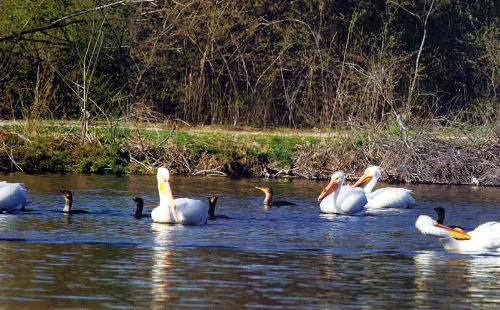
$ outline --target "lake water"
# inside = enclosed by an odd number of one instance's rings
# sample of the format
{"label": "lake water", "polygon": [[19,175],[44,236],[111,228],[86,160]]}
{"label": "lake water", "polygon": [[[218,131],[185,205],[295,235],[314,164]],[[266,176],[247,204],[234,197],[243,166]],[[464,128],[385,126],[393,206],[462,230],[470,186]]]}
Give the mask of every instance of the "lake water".
{"label": "lake water", "polygon": [[[445,222],[472,228],[487,221],[500,221],[500,188],[478,188],[458,186],[403,185],[414,190],[418,205],[411,209],[387,211],[362,217],[320,215],[317,197],[327,182],[296,180],[291,182],[248,179],[171,177],[174,196],[204,199],[213,194],[219,195],[216,213],[227,215],[232,219],[219,219],[198,227],[152,223],[150,218],[135,219],[132,215],[135,207],[131,198],[137,195],[145,199],[145,211],[149,212],[159,203],[155,176],[131,176],[37,175],[12,174],[0,176],[0,180],[24,183],[29,191],[29,208],[34,211],[17,215],[0,215],[0,309],[57,308],[155,309],[246,308],[267,309],[406,309],[410,308],[427,309],[451,308],[468,309],[500,309],[500,255],[470,255],[446,253],[436,238],[420,234],[414,226],[417,216],[423,213],[435,218],[433,207],[442,206],[448,211]],[[263,194],[255,187],[270,184],[276,197],[295,202],[296,206],[262,209]],[[74,195],[73,209],[84,209],[92,213],[68,216],[57,212],[64,204],[63,198],[56,192],[60,189],[70,189]]]}

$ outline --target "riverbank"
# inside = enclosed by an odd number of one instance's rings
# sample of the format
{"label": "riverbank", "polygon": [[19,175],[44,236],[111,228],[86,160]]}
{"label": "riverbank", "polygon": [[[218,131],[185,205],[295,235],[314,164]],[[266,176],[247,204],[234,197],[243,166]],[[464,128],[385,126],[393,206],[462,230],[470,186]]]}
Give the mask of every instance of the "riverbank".
{"label": "riverbank", "polygon": [[330,131],[277,129],[263,130],[248,128],[211,126],[195,127],[167,124],[129,123],[125,126],[114,124],[97,123],[91,126],[89,140],[83,144],[78,123],[69,121],[47,121],[32,123],[13,121],[2,121],[0,125],[0,172],[21,171],[29,173],[54,172],[107,173],[154,173],[156,166],[167,166],[175,174],[192,176],[203,175],[237,177],[256,177],[326,179],[336,170],[344,170],[350,180],[357,178],[367,166],[374,164],[380,165],[384,171],[382,181],[447,184],[461,184],[500,185],[500,144],[493,128],[460,126],[446,127],[428,124],[406,128],[395,123],[384,127]]}

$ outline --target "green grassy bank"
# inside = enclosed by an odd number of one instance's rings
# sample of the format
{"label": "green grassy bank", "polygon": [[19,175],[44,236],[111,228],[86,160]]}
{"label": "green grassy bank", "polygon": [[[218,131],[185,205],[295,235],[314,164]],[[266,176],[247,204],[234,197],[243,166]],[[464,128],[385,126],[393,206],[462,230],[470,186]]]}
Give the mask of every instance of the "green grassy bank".
{"label": "green grassy bank", "polygon": [[493,128],[464,126],[444,127],[428,124],[401,129],[397,123],[383,127],[359,129],[346,129],[333,131],[274,129],[263,131],[251,128],[215,127],[179,127],[167,124],[128,123],[124,125],[95,124],[91,126],[89,139],[83,143],[78,122],[46,121],[34,123],[8,121],[0,124],[0,172],[23,171],[27,173],[57,172],[104,173],[154,173],[156,167],[165,166],[180,175],[212,175],[238,177],[274,177],[326,179],[336,170],[344,170],[350,179],[357,177],[365,167],[373,164],[380,165],[384,170],[383,181],[452,184],[469,184],[478,182],[482,185],[500,185],[500,151],[499,140]]}

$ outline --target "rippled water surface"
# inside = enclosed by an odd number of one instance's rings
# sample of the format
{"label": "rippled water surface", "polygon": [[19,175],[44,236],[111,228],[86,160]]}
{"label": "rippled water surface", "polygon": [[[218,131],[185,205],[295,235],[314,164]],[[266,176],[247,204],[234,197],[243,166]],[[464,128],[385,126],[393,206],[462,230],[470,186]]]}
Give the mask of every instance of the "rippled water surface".
{"label": "rippled water surface", "polygon": [[[446,222],[472,228],[487,221],[500,221],[500,189],[447,186],[405,186],[414,190],[418,205],[411,209],[386,211],[362,217],[321,215],[316,199],[325,183],[309,181],[270,181],[251,179],[235,180],[224,178],[194,178],[172,177],[174,196],[204,199],[213,193],[219,196],[216,213],[227,215],[231,219],[219,219],[198,227],[155,224],[148,218],[136,219],[132,216],[134,208],[131,198],[138,195],[144,198],[146,211],[150,212],[158,203],[155,176],[128,176],[34,175],[15,174],[0,176],[0,180],[24,183],[28,189],[31,211],[18,215],[0,215],[0,309],[55,308],[234,308],[331,309],[356,308],[391,309],[421,308],[500,309],[500,255],[467,255],[446,253],[436,238],[422,235],[413,226],[419,213],[435,217],[433,208],[440,205],[447,210]],[[263,193],[255,189],[256,185],[271,185],[277,198],[295,202],[296,206],[266,209],[262,208]],[[64,204],[63,197],[57,194],[57,189],[68,189],[74,192],[74,209],[85,209],[91,213],[68,216],[57,212]]]}

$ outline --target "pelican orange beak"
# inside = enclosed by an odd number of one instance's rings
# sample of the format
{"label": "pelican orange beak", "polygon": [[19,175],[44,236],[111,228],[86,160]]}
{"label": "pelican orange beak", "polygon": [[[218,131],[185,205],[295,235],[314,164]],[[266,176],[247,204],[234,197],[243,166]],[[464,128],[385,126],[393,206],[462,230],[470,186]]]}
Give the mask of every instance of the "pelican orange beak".
{"label": "pelican orange beak", "polygon": [[357,187],[367,182],[371,181],[372,177],[370,176],[367,175],[369,174],[365,174],[361,177],[360,177],[354,185],[351,186],[354,187],[352,188]]}
{"label": "pelican orange beak", "polygon": [[471,236],[460,229],[458,228],[453,228],[440,224],[436,223],[434,226],[439,228],[447,230],[454,239],[461,240],[467,240],[471,239]]}
{"label": "pelican orange beak", "polygon": [[318,198],[318,201],[320,201],[335,191],[338,187],[338,182],[337,184],[338,179],[336,179],[329,182],[329,183],[323,190],[320,194]]}
{"label": "pelican orange beak", "polygon": [[266,193],[266,189],[262,187],[255,187],[255,188],[260,190],[265,193]]}

